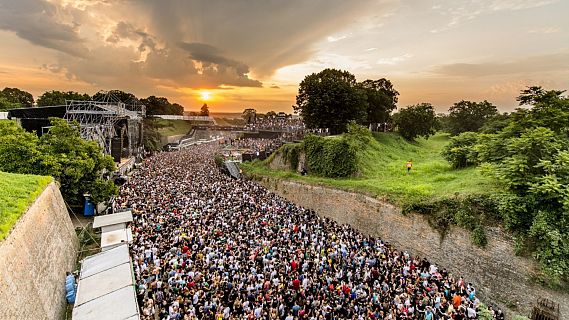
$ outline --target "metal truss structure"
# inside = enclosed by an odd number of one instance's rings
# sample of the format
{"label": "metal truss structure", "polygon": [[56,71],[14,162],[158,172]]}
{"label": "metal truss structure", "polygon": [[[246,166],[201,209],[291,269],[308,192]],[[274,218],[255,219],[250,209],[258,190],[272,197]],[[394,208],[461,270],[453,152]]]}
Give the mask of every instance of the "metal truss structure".
{"label": "metal truss structure", "polygon": [[128,130],[128,124],[118,129],[117,126],[121,122],[130,124],[142,121],[145,115],[145,106],[137,100],[123,102],[110,92],[100,92],[98,101],[90,100],[86,101],[72,100],[66,101],[66,113],[64,117],[67,121],[77,121],[79,125],[81,138],[97,142],[103,150],[104,154],[111,154],[111,143],[113,138],[126,136],[129,140],[128,146],[130,150],[128,150],[129,157],[133,152],[132,134],[124,134],[124,129]]}

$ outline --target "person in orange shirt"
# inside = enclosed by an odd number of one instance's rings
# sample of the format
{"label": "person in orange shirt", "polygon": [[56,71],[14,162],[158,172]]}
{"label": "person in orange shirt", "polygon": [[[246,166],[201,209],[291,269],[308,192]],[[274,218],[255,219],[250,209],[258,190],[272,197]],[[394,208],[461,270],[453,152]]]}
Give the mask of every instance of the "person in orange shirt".
{"label": "person in orange shirt", "polygon": [[410,170],[412,169],[413,164],[411,159],[407,161],[406,166],[407,170],[407,174],[410,174]]}
{"label": "person in orange shirt", "polygon": [[457,294],[455,294],[453,298],[453,306],[455,309],[456,310],[460,307],[461,303],[461,296]]}

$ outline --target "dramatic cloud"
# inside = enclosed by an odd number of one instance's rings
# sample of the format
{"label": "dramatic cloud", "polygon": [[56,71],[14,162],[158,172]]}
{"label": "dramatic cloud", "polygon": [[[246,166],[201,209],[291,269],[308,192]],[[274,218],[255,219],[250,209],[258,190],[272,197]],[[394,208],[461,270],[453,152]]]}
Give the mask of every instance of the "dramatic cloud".
{"label": "dramatic cloud", "polygon": [[80,90],[93,93],[101,89],[120,89],[130,91],[140,96],[163,95],[183,104],[189,109],[202,106],[199,93],[205,88],[212,93],[211,107],[239,111],[246,107],[291,111],[300,81],[308,74],[327,68],[338,68],[350,71],[360,80],[388,77],[401,94],[400,105],[428,101],[444,107],[462,99],[489,99],[510,107],[516,106],[515,95],[527,84],[544,84],[561,89],[569,88],[568,20],[569,0],[444,0],[407,2],[398,0],[167,0],[0,0],[0,39],[3,45],[0,51],[0,85],[28,89],[36,96],[50,89]]}
{"label": "dramatic cloud", "polygon": [[569,51],[563,53],[535,56],[508,62],[465,63],[456,63],[436,66],[432,70],[433,73],[449,76],[468,77],[470,78],[503,75],[527,74],[536,73],[544,73],[560,71],[565,73],[569,68]]}
{"label": "dramatic cloud", "polygon": [[63,13],[58,7],[48,2],[39,0],[18,0],[16,1],[4,1],[0,2],[0,29],[3,30],[14,32],[20,37],[34,44],[63,52],[75,56],[83,56],[86,50],[84,39],[79,36],[79,23],[75,21],[62,21]]}

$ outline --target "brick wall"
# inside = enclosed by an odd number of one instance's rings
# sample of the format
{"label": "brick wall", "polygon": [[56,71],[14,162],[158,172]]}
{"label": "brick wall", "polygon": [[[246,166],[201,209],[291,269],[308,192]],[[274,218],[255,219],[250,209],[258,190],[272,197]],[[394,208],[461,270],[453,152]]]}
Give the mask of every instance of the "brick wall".
{"label": "brick wall", "polygon": [[59,190],[55,183],[51,183],[35,201],[25,214],[21,216],[9,235],[0,245],[0,319],[63,319],[66,304],[65,297],[65,271],[73,271],[77,255],[78,241],[71,221]]}
{"label": "brick wall", "polygon": [[309,185],[271,178],[263,178],[259,182],[272,191],[299,205],[315,210],[320,215],[328,217],[342,224],[349,224],[367,234],[377,236],[390,243],[396,248],[424,257],[457,275],[463,276],[467,282],[475,284],[479,295],[483,301],[490,302],[500,307],[510,315],[515,314],[529,315],[532,306],[541,296],[560,303],[562,319],[569,319],[569,294],[549,290],[532,282],[532,278],[537,270],[537,265],[532,259],[514,255],[514,243],[510,236],[498,227],[485,227],[488,240],[487,248],[480,248],[471,243],[469,231],[453,226],[443,240],[437,231],[430,227],[426,218],[418,214],[403,215],[400,209],[392,205],[361,194],[347,192],[325,187]]}

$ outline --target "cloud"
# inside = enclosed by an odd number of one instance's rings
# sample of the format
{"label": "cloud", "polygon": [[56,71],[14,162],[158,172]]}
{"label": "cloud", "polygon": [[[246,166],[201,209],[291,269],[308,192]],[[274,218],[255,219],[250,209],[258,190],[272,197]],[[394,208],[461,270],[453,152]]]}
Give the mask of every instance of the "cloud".
{"label": "cloud", "polygon": [[463,63],[456,63],[439,65],[432,68],[431,72],[442,75],[472,78],[502,75],[508,75],[538,73],[553,72],[559,71],[562,72],[569,69],[569,52],[545,55],[528,57],[508,62]]}
{"label": "cloud", "polygon": [[368,12],[376,12],[380,14],[390,8],[391,4],[368,0],[349,2],[341,0],[318,0],[308,1],[300,0],[278,1],[235,1],[213,0],[205,2],[199,1],[173,0],[167,2],[147,0],[138,5],[150,17],[149,24],[159,38],[169,42],[205,43],[230,54],[232,59],[250,66],[252,73],[262,78],[266,78],[279,68],[303,62],[310,58],[315,51],[314,44],[326,39],[330,36],[332,41],[339,39],[333,35]]}
{"label": "cloud", "polygon": [[275,89],[280,89],[280,87],[276,85],[272,85],[271,87],[270,85],[270,88]]}
{"label": "cloud", "polygon": [[384,65],[395,65],[408,59],[413,57],[413,55],[408,53],[405,53],[405,54],[398,56],[387,58],[378,59],[377,64]]}
{"label": "cloud", "polygon": [[540,28],[536,28],[528,30],[528,33],[533,34],[551,34],[560,32],[562,30],[558,27],[538,27]]}
{"label": "cloud", "polygon": [[79,32],[80,23],[73,20],[69,20],[71,16],[69,11],[74,9],[66,10],[48,2],[39,0],[20,0],[16,1],[3,1],[0,5],[0,30],[10,31],[16,33],[19,37],[37,45],[63,52],[73,56],[84,56],[87,49],[84,39],[80,37]]}
{"label": "cloud", "polygon": [[328,36],[327,39],[328,42],[335,42],[343,40],[349,37],[347,35],[343,35],[341,36],[336,37],[332,36]]}
{"label": "cloud", "polygon": [[447,0],[433,5],[431,9],[446,17],[450,18],[445,25],[430,30],[431,33],[437,33],[457,27],[477,18],[478,16],[500,11],[512,11],[523,10],[546,6],[558,2],[558,0],[480,0],[458,1]]}
{"label": "cloud", "polygon": [[[43,69],[101,87],[129,87],[148,90],[158,87],[176,88],[262,87],[261,79],[266,79],[281,67],[304,62],[315,53],[315,44],[338,32],[367,12],[381,13],[388,10],[390,5],[383,1],[364,0],[348,3],[342,0],[235,1],[212,0],[208,1],[186,0],[161,1],[157,0],[120,1],[92,0],[21,0],[17,1],[3,1],[0,5],[0,29],[14,32],[19,37],[39,46],[55,50],[54,57],[42,59]],[[333,42],[345,38],[332,36]]]}

